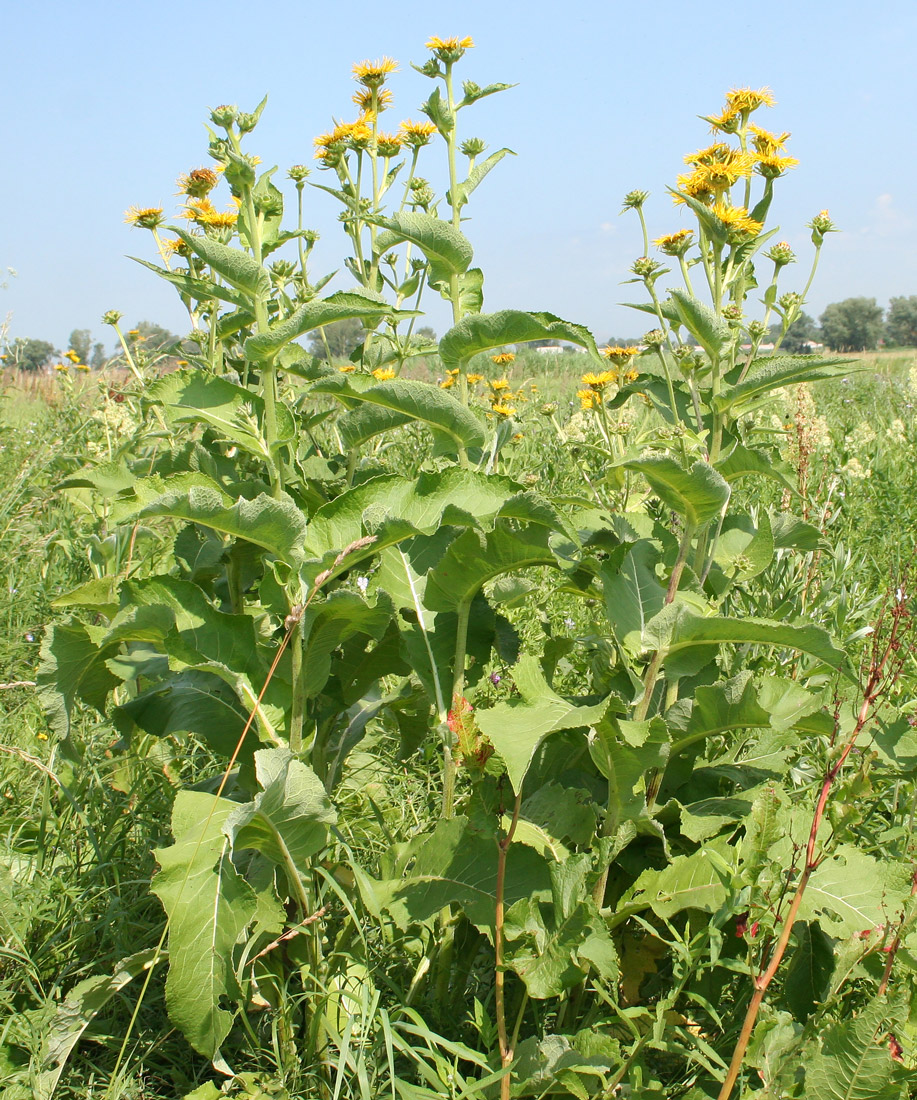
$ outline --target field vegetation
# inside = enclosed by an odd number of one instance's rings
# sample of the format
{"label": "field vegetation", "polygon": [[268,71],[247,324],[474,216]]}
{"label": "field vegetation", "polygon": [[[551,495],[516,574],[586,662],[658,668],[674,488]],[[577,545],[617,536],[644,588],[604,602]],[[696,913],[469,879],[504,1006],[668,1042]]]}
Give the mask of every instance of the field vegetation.
{"label": "field vegetation", "polygon": [[[415,79],[431,82],[421,121],[383,129],[398,66],[387,58],[355,65],[357,117],[317,138],[317,169],[289,168],[286,193],[249,147],[262,110],[214,109],[208,166],[182,175],[180,211],[132,207],[131,222],[150,233],[152,274],[173,283],[188,311],[190,332],[178,345],[144,340],[109,313],[121,360],[89,370],[78,348],[51,374],[8,369],[0,398],[0,546],[6,563],[2,613],[0,1084],[3,1098],[115,1100],[541,1098],[907,1098],[917,1069],[917,686],[909,593],[914,554],[917,352],[901,348],[863,356],[784,353],[833,225],[826,211],[814,215],[806,263],[772,237],[780,177],[796,166],[785,140],[759,125],[770,90],[734,89],[709,122],[716,141],[689,157],[671,192],[691,226],[649,241],[645,191],[624,198],[645,229],[645,254],[633,263],[635,305],[649,329],[635,344],[600,347],[586,328],[548,313],[488,312],[464,218],[473,194],[504,156],[465,134],[466,112],[507,86],[462,81],[471,39],[432,39]],[[311,267],[306,198],[340,203],[351,286],[335,291]],[[423,299],[434,293],[450,303],[454,323],[440,340],[423,324]],[[439,195],[419,172],[435,153],[444,155],[449,190]],[[344,321],[362,335],[352,350],[334,343]],[[561,341],[581,350],[545,355],[531,342]]]}

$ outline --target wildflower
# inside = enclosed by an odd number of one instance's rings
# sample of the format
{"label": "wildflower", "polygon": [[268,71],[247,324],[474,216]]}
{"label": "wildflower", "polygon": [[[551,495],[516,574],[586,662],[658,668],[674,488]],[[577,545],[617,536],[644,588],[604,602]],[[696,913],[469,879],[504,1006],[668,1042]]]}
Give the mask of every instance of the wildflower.
{"label": "wildflower", "polygon": [[493,391],[497,392],[509,389],[509,383],[505,377],[497,380],[489,380],[488,385],[491,389]]}
{"label": "wildflower", "polygon": [[788,242],[784,241],[771,246],[771,249],[764,253],[765,258],[770,259],[777,267],[781,267],[796,261],[796,256]]}
{"label": "wildflower", "polygon": [[762,228],[762,223],[750,217],[745,207],[735,207],[723,201],[718,201],[713,208],[713,212],[728,232],[743,235],[756,236]]}
{"label": "wildflower", "polygon": [[636,275],[646,280],[655,281],[663,271],[663,266],[654,260],[646,256],[638,258],[632,265],[631,271]]}
{"label": "wildflower", "polygon": [[353,65],[352,70],[354,79],[368,88],[377,88],[381,86],[388,75],[398,71],[398,66],[396,61],[388,57],[383,57],[382,59],[374,61],[367,60]]}
{"label": "wildflower", "polygon": [[830,232],[838,232],[832,221],[827,210],[822,210],[818,215],[817,214],[807,226],[812,229],[812,240],[816,245],[820,245],[823,241],[825,235]]}
{"label": "wildflower", "polygon": [[467,36],[460,39],[454,36],[444,39],[433,35],[426,43],[426,48],[433,51],[439,60],[447,64],[452,64],[458,61],[463,55],[466,49],[475,47],[472,38]]}
{"label": "wildflower", "polygon": [[763,156],[771,156],[785,152],[785,143],[791,136],[789,132],[784,132],[780,136],[751,124],[749,128],[753,136],[753,143],[756,151]]}
{"label": "wildflower", "polygon": [[455,383],[455,377],[448,377],[441,380],[439,383],[440,388],[444,389],[448,389],[453,387]]}
{"label": "wildflower", "polygon": [[69,359],[72,363],[77,364],[80,362],[80,358],[79,354],[72,349],[69,349],[64,355],[65,358]]}
{"label": "wildflower", "polygon": [[186,257],[190,255],[190,249],[184,240],[177,238],[167,238],[161,242],[164,249],[170,254],[177,254]]}
{"label": "wildflower", "polygon": [[378,368],[372,371],[372,375],[380,382],[390,380],[396,377],[396,373],[395,369],[391,367],[385,368]]}
{"label": "wildflower", "polygon": [[401,150],[402,142],[402,138],[398,135],[379,133],[377,136],[377,152],[384,157],[390,157],[397,156]]}
{"label": "wildflower", "polygon": [[404,143],[414,148],[419,148],[428,144],[432,134],[436,133],[436,126],[433,122],[415,121],[408,119],[401,122],[400,133]]}
{"label": "wildflower", "polygon": [[131,206],[125,213],[125,221],[133,226],[150,230],[156,229],[164,223],[162,207],[145,207]]}
{"label": "wildflower", "polygon": [[740,120],[740,113],[738,109],[727,105],[719,115],[701,116],[703,119],[711,124],[711,128],[714,132],[721,131],[734,134],[738,131]]}
{"label": "wildflower", "polygon": [[780,176],[787,170],[798,166],[800,160],[791,156],[780,156],[775,154],[771,155],[759,156],[756,167],[759,173],[766,178],[772,179]]}
{"label": "wildflower", "polygon": [[128,330],[128,336],[129,336],[135,339],[141,339],[141,335],[139,329],[135,329],[131,330]]}
{"label": "wildflower", "polygon": [[460,147],[461,153],[471,159],[475,158],[483,152],[486,148],[486,144],[481,138],[469,138],[462,143]]}
{"label": "wildflower", "polygon": [[743,113],[750,113],[761,106],[773,107],[777,104],[773,93],[769,87],[763,87],[757,91],[750,88],[733,89],[726,94],[727,107]]}
{"label": "wildflower", "polygon": [[514,353],[506,352],[491,355],[491,361],[497,365],[506,365],[514,362],[516,357]]}
{"label": "wildflower", "polygon": [[352,364],[346,364],[338,367],[339,372],[347,374],[355,372],[355,366]]}
{"label": "wildflower", "polygon": [[195,198],[203,198],[215,187],[218,181],[217,171],[206,167],[191,170],[187,175],[182,175],[178,178],[177,183],[180,189],[179,193]]}
{"label": "wildflower", "polygon": [[717,160],[722,161],[735,151],[732,147],[722,142],[717,142],[704,149],[699,150],[693,154],[689,154],[684,157],[684,162],[689,165],[695,167],[702,164],[707,164]]}
{"label": "wildflower", "polygon": [[639,354],[639,348],[635,346],[622,347],[618,346],[602,348],[602,355],[620,365],[626,365],[635,355]]}
{"label": "wildflower", "polygon": [[372,110],[380,113],[390,107],[394,101],[394,94],[386,88],[360,88],[352,95],[352,101],[363,113]]}
{"label": "wildflower", "polygon": [[647,347],[654,348],[660,348],[665,342],[665,335],[663,331],[659,329],[655,329],[643,334],[642,341]]}
{"label": "wildflower", "polygon": [[290,167],[287,174],[289,178],[297,184],[301,183],[310,175],[310,170],[304,165],[299,164]]}
{"label": "wildflower", "polygon": [[644,204],[650,193],[643,190],[632,190],[625,195],[622,205],[622,209],[640,209]]}
{"label": "wildflower", "polygon": [[466,380],[469,385],[473,385],[478,383],[483,380],[484,375],[477,373],[469,373]]}
{"label": "wildflower", "polygon": [[358,576],[356,582],[357,586],[361,593],[365,595],[368,587],[369,582],[369,578],[365,576]]}
{"label": "wildflower", "polygon": [[492,672],[489,677],[490,682],[494,685],[498,685],[501,681],[502,677],[496,672]]}
{"label": "wildflower", "polygon": [[653,243],[665,254],[673,256],[681,256],[692,246],[694,230],[684,229],[655,239]]}
{"label": "wildflower", "polygon": [[102,318],[102,323],[107,325],[114,326],[118,324],[123,315],[123,314],[116,310],[110,310],[105,312]]}
{"label": "wildflower", "polygon": [[54,371],[61,373],[67,373],[69,370],[69,365],[62,362],[60,362],[54,365]]}
{"label": "wildflower", "polygon": [[624,380],[629,383],[637,380],[640,376],[640,372],[635,369],[631,369],[624,373]]}
{"label": "wildflower", "polygon": [[227,105],[221,105],[211,111],[211,119],[214,123],[224,129],[229,129],[235,121],[238,114],[238,107]]}
{"label": "wildflower", "polygon": [[581,409],[584,411],[589,410],[601,404],[601,393],[590,389],[576,391],[581,403]]}
{"label": "wildflower", "polygon": [[504,418],[508,418],[512,416],[516,413],[516,408],[501,402],[492,405],[492,413]]}
{"label": "wildflower", "polygon": [[91,369],[88,364],[78,362],[75,366],[77,371],[83,372],[85,373],[90,371]]}

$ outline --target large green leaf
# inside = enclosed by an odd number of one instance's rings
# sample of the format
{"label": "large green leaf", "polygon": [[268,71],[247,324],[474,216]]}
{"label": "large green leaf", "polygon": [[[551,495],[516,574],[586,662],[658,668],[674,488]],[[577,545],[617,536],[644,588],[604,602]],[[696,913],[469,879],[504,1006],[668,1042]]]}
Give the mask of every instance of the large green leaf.
{"label": "large green leaf", "polygon": [[487,582],[504,573],[534,566],[557,566],[557,560],[548,543],[548,529],[537,525],[530,525],[517,531],[497,526],[483,538],[477,530],[468,529],[453,541],[427,577],[423,604],[433,611],[455,611],[463,604],[467,604]]}
{"label": "large green leaf", "polygon": [[296,891],[300,878],[308,871],[309,859],[324,847],[330,826],[336,823],[337,815],[320,780],[310,768],[294,758],[287,748],[262,749],[255,754],[257,780],[263,789],[252,802],[236,807],[223,823],[223,830],[231,840],[235,850],[250,848],[259,851],[285,872]]}
{"label": "large green leaf", "polygon": [[48,722],[61,737],[69,735],[71,710],[76,699],[81,699],[103,713],[108,693],[120,682],[104,664],[104,656],[89,636],[84,624],[76,621],[52,624],[42,642],[40,660],[36,677],[38,692]]}
{"label": "large green leaf", "polygon": [[375,244],[376,252],[382,254],[400,242],[407,241],[418,247],[430,263],[430,281],[435,284],[467,270],[473,257],[473,249],[469,240],[448,222],[431,214],[419,212],[401,212],[386,218],[381,217],[370,219],[386,231],[377,236]]}
{"label": "large green leaf", "polygon": [[879,860],[850,845],[841,845],[831,857],[823,860],[810,878],[799,911],[800,919],[818,920],[829,934],[842,937],[891,922],[910,892],[912,867],[892,860]]}
{"label": "large green leaf", "polygon": [[658,716],[646,721],[629,721],[612,717],[597,723],[589,742],[590,753],[594,762],[609,784],[607,819],[605,825],[607,835],[613,835],[622,822],[639,820],[646,817],[646,777],[649,772],[664,770],[670,751],[670,736],[665,722]]}
{"label": "large green leaf", "polygon": [[747,377],[741,382],[725,387],[713,401],[719,411],[731,410],[735,413],[777,389],[805,382],[846,375],[860,368],[846,359],[836,358],[821,358],[814,356],[784,356],[756,359]]}
{"label": "large green leaf", "polygon": [[196,278],[180,272],[172,271],[136,257],[130,257],[176,287],[182,294],[199,302],[219,299],[244,309],[250,308],[250,301],[248,297],[233,287],[204,278]]}
{"label": "large green leaf", "polygon": [[779,482],[783,487],[795,492],[797,488],[789,474],[790,468],[776,455],[749,448],[737,443],[731,449],[726,457],[717,462],[715,468],[727,482],[731,483],[746,477],[758,475],[770,478]]}
{"label": "large green leaf", "polygon": [[[383,905],[402,928],[412,923],[428,920],[450,904],[459,904],[471,922],[486,930],[492,928],[495,914],[497,865],[497,848],[494,834],[478,832],[464,816],[440,821],[432,833],[416,837],[411,843],[408,855],[415,860],[407,878],[381,885],[379,892]],[[549,898],[551,885],[547,864],[533,848],[523,845],[513,845],[507,855],[504,899],[507,907],[524,898]]]}
{"label": "large green leaf", "polygon": [[172,229],[188,246],[194,253],[202,258],[214,271],[223,276],[230,284],[253,298],[266,298],[270,292],[270,279],[268,273],[254,258],[244,251],[223,244],[205,235],[192,233],[178,228]]}
{"label": "large green leaf", "polygon": [[250,359],[261,360],[273,358],[286,344],[306,333],[328,324],[347,319],[357,318],[372,322],[392,312],[391,306],[382,299],[368,291],[353,289],[336,293],[325,299],[313,300],[302,305],[288,317],[271,325],[268,332],[249,337],[244,344],[245,353]]}
{"label": "large green leaf", "polygon": [[806,1060],[805,1095],[820,1100],[902,1100],[909,1095],[907,1084],[908,1073],[891,1059],[887,1042],[890,1013],[888,1003],[876,998],[854,1017],[840,1020],[829,1025],[822,1034],[820,1048],[811,1058]]}
{"label": "large green leaf", "polygon": [[476,164],[466,179],[457,185],[454,199],[451,192],[447,192],[446,199],[451,206],[456,206],[460,209],[466,204],[470,195],[491,170],[508,154],[514,155],[512,150],[505,148],[501,148],[490,155],[482,161]]}
{"label": "large green leaf", "polygon": [[[177,486],[172,487],[173,479],[152,479],[162,491],[151,500],[133,505],[127,501],[123,506],[123,516],[134,515],[143,518],[170,517],[205,526],[221,533],[251,542],[291,565],[297,564],[301,559],[307,523],[305,516],[289,499],[277,500],[262,493],[251,501],[243,498],[233,501],[215,482],[209,485],[199,484],[186,488],[180,475]],[[136,495],[142,499],[148,494],[141,480],[134,485]]]}
{"label": "large green leaf", "polygon": [[521,697],[521,702],[498,704],[492,708],[478,711],[476,715],[479,727],[491,741],[505,763],[509,778],[515,791],[520,791],[527,771],[541,742],[552,733],[568,729],[591,726],[600,721],[607,708],[607,702],[584,706],[576,705],[557,695],[544,678],[539,661],[531,655],[523,655],[513,669],[513,679]]}
{"label": "large green leaf", "polygon": [[381,593],[374,607],[356,593],[348,591],[336,591],[326,600],[310,608],[303,620],[302,628],[303,642],[303,675],[299,686],[306,698],[314,697],[323,689],[331,672],[333,655],[340,645],[359,633],[378,641],[390,622],[393,610],[391,602]]}
{"label": "large green leaf", "polygon": [[612,557],[600,568],[606,613],[619,643],[630,656],[637,656],[645,650],[643,635],[647,624],[665,605],[666,588],[660,581],[656,570],[661,560],[661,553],[651,540],[643,539],[633,544],[620,564]]}
{"label": "large green leaf", "polygon": [[666,506],[684,516],[692,527],[697,528],[719,515],[729,498],[730,490],[728,483],[709,463],[700,460],[687,470],[669,456],[648,455],[636,460],[629,460],[622,463],[626,468],[637,471],[643,475]]}
{"label": "large green leaf", "polygon": [[509,344],[516,344],[537,339],[562,339],[586,348],[596,359],[600,358],[593,335],[583,326],[565,321],[548,312],[532,313],[515,310],[505,310],[492,314],[468,314],[442,337],[439,348],[443,363],[448,366],[468,361],[475,354]]}
{"label": "large green leaf", "polygon": [[712,359],[717,358],[735,336],[726,322],[720,318],[706,305],[684,291],[675,288],[670,291],[670,297],[680,320]]}
{"label": "large green leaf", "polygon": [[487,435],[479,418],[448,392],[432,384],[415,380],[395,379],[383,382],[361,391],[347,384],[346,380],[330,379],[316,383],[312,392],[326,392],[363,404],[343,416],[337,423],[346,447],[356,447],[376,435],[412,422],[424,423],[452,449],[483,446]]}
{"label": "large green leaf", "polygon": [[220,1046],[230,1029],[234,1013],[225,1006],[238,1000],[241,994],[235,975],[233,953],[237,941],[256,911],[255,893],[237,873],[230,858],[229,841],[222,831],[236,804],[201,792],[179,791],[173,808],[172,829],[175,842],[169,847],[153,851],[161,867],[152,880],[151,890],[160,898],[169,918],[169,973],[166,984],[166,1001],[170,1017],[196,1051],[215,1061],[219,1058]]}
{"label": "large green leaf", "polygon": [[666,919],[685,909],[695,909],[712,914],[720,908],[726,897],[726,889],[713,861],[707,854],[710,849],[718,856],[730,860],[729,846],[724,839],[717,839],[690,855],[677,856],[668,866],[660,870],[650,868],[642,872],[625,898],[626,902],[634,901],[646,903],[659,917]]}

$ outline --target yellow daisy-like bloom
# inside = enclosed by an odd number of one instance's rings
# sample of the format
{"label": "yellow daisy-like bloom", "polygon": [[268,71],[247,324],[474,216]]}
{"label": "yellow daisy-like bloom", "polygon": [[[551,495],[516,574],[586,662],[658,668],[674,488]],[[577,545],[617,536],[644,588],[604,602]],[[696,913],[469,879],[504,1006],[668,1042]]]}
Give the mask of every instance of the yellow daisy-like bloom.
{"label": "yellow daisy-like bloom", "polygon": [[757,170],[763,177],[772,179],[779,177],[786,171],[798,166],[800,160],[791,156],[774,155],[760,155],[757,162]]}
{"label": "yellow daisy-like bloom", "polygon": [[362,112],[367,112],[374,109],[378,112],[382,112],[392,105],[394,101],[394,95],[389,89],[381,88],[375,90],[375,109],[374,105],[374,88],[360,88],[352,97],[352,101],[359,107]]}
{"label": "yellow daisy-like bloom", "polygon": [[398,135],[383,133],[377,135],[377,153],[385,158],[396,156],[400,153],[402,145],[402,138]]}
{"label": "yellow daisy-like bloom", "polygon": [[389,367],[385,368],[378,368],[372,371],[373,377],[378,381],[385,381],[393,379],[396,377],[396,372],[394,368]]}
{"label": "yellow daisy-like bloom", "polygon": [[600,389],[616,380],[615,372],[609,371],[604,371],[599,374],[592,372],[588,372],[581,377],[581,381],[584,385]]}
{"label": "yellow daisy-like bloom", "polygon": [[730,155],[737,151],[724,142],[717,142],[692,154],[688,154],[684,158],[685,163],[692,166],[714,162],[728,160]]}
{"label": "yellow daisy-like bloom", "polygon": [[203,226],[210,228],[232,228],[236,225],[238,218],[238,213],[235,211],[216,211],[201,218],[197,223]]}
{"label": "yellow daisy-like bloom", "polygon": [[497,392],[509,389],[509,382],[505,377],[497,380],[489,380],[488,385],[493,391]]}
{"label": "yellow daisy-like bloom", "polygon": [[451,377],[448,377],[439,382],[440,388],[447,389],[453,387],[455,383],[455,378]]}
{"label": "yellow daisy-like bloom", "polygon": [[218,173],[212,169],[207,167],[201,167],[179,177],[177,183],[180,189],[180,193],[195,198],[203,198],[218,184]]}
{"label": "yellow daisy-like bloom", "polygon": [[134,338],[140,338],[140,333],[138,329],[128,330],[128,335]]}
{"label": "yellow daisy-like bloom", "polygon": [[753,135],[753,143],[756,150],[761,155],[770,156],[785,152],[785,142],[792,136],[788,131],[778,135],[754,125],[750,124],[749,129]]}
{"label": "yellow daisy-like bloom", "polygon": [[395,60],[386,56],[381,59],[373,61],[366,60],[353,65],[352,70],[354,79],[370,88],[380,86],[385,80],[386,76],[398,71],[398,65]]}
{"label": "yellow daisy-like bloom", "polygon": [[632,382],[637,380],[640,376],[640,372],[634,369],[629,369],[625,374],[623,379],[627,382]]}
{"label": "yellow daisy-like bloom", "polygon": [[492,362],[497,365],[506,365],[515,361],[516,355],[513,353],[505,352],[490,356]]}
{"label": "yellow daisy-like bloom", "polygon": [[163,246],[169,254],[177,254],[183,256],[188,256],[191,250],[185,242],[179,238],[168,238],[162,241]]}
{"label": "yellow daisy-like bloom", "polygon": [[482,381],[484,376],[478,373],[471,373],[467,375],[467,381],[469,385],[474,385]]}
{"label": "yellow daisy-like bloom", "polygon": [[[678,174],[676,183],[677,191],[706,203],[710,198],[712,193],[708,185],[708,180],[704,172],[703,165],[689,174]],[[675,202],[685,201],[676,194]]]}
{"label": "yellow daisy-like bloom", "polygon": [[720,221],[730,230],[734,232],[754,236],[758,234],[762,227],[762,223],[750,217],[745,207],[735,207],[721,201],[714,205],[713,212]]}
{"label": "yellow daisy-like bloom", "polygon": [[348,374],[354,372],[356,368],[353,364],[346,364],[338,367],[338,372]]}
{"label": "yellow daisy-like bloom", "polygon": [[771,88],[763,87],[757,91],[750,88],[733,89],[726,94],[726,101],[728,107],[741,112],[751,112],[762,106],[774,107],[777,103]]}
{"label": "yellow daisy-like bloom", "polygon": [[710,122],[711,128],[714,132],[721,131],[728,133],[734,133],[738,130],[740,119],[740,109],[727,105],[719,115],[703,116],[706,121]]}
{"label": "yellow daisy-like bloom", "polygon": [[162,207],[145,207],[131,206],[125,213],[125,222],[137,227],[152,230],[157,228],[164,223]]}
{"label": "yellow daisy-like bloom", "polygon": [[400,133],[405,143],[413,147],[419,148],[429,143],[431,136],[437,131],[434,123],[426,121],[413,121],[409,119],[401,122]]}
{"label": "yellow daisy-like bloom", "polygon": [[82,372],[89,372],[91,369],[88,364],[82,363],[76,363],[76,370]]}
{"label": "yellow daisy-like bloom", "polygon": [[54,371],[61,373],[67,373],[69,370],[69,364],[61,362],[54,365]]}
{"label": "yellow daisy-like bloom", "polygon": [[440,60],[446,63],[454,63],[462,57],[466,49],[475,47],[471,37],[466,36],[461,39],[455,36],[444,39],[433,35],[426,43],[426,48],[432,50]]}
{"label": "yellow daisy-like bloom", "polygon": [[619,364],[625,364],[636,355],[638,354],[640,349],[635,346],[620,347],[620,346],[602,348],[602,354],[607,358]]}
{"label": "yellow daisy-like bloom", "polygon": [[73,349],[69,349],[64,355],[65,358],[69,359],[72,363],[77,364],[80,362],[80,356]]}
{"label": "yellow daisy-like bloom", "polygon": [[492,404],[492,413],[504,418],[508,418],[516,413],[515,407],[502,403]]}
{"label": "yellow daisy-like bloom", "polygon": [[690,229],[685,229],[663,236],[654,240],[654,244],[667,255],[678,256],[683,255],[692,244],[694,231]]}
{"label": "yellow daisy-like bloom", "polygon": [[589,389],[577,391],[577,395],[581,402],[581,410],[589,410],[601,404],[601,392]]}

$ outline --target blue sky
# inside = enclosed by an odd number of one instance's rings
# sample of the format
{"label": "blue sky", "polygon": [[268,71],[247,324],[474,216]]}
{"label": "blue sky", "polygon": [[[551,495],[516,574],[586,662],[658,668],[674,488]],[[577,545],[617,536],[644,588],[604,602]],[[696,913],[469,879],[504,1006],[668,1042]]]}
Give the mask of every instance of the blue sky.
{"label": "blue sky", "polygon": [[[715,9],[666,0],[651,3],[466,0],[453,18],[424,3],[349,5],[273,0],[264,6],[238,0],[142,3],[43,3],[9,5],[4,16],[4,169],[0,178],[0,320],[10,313],[10,336],[43,337],[63,346],[75,326],[110,341],[99,320],[105,309],[119,308],[131,324],[145,318],[184,332],[183,310],[171,289],[126,256],[154,259],[148,234],[123,224],[129,204],[172,206],[177,174],[207,162],[204,124],[210,107],[227,101],[250,110],[267,91],[269,104],[247,147],[268,165],[312,162],[312,139],[336,117],[351,117],[352,63],[389,54],[402,64],[390,84],[397,102],[385,121],[414,117],[432,85],[407,64],[424,61],[427,36],[472,35],[477,45],[461,63],[465,79],[514,82],[519,87],[481,102],[463,114],[464,135],[514,149],[473,195],[465,228],[485,273],[485,308],[547,310],[591,327],[598,337],[638,335],[644,327],[641,316],[618,305],[636,292],[621,284],[642,248],[635,218],[618,216],[623,195],[638,186],[651,192],[646,213],[654,236],[689,224],[666,195],[687,153],[709,142],[708,126],[696,116],[718,111],[729,87],[770,85],[778,107],[758,113],[760,125],[793,133],[788,149],[802,164],[780,183],[770,224],[805,257],[810,247],[805,222],[825,207],[844,232],[830,238],[806,311],[817,316],[828,303],[848,296],[917,295],[917,144],[913,139],[917,7],[912,0],[775,2]],[[306,222],[321,233],[312,274],[341,269],[332,289],[349,285],[341,263],[346,252],[333,198],[310,188]],[[441,335],[447,325],[445,309],[434,302],[430,320]],[[799,263],[783,289],[802,289],[806,264]],[[421,174],[441,179],[430,157]]]}

